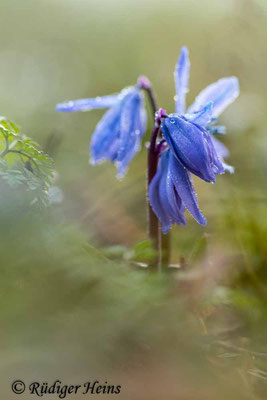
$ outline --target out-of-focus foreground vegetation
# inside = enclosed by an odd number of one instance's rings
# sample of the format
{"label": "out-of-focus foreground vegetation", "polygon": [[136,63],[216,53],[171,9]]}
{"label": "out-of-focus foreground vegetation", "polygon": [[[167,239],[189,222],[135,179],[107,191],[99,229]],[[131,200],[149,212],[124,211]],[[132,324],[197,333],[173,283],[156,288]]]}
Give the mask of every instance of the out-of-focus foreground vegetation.
{"label": "out-of-focus foreground vegetation", "polygon": [[[267,395],[267,207],[266,162],[267,140],[264,113],[266,72],[265,49],[266,1],[247,0],[160,1],[152,0],[2,0],[0,32],[0,112],[16,122],[54,158],[57,172],[56,184],[62,191],[64,199],[46,211],[31,209],[23,194],[1,186],[0,206],[0,391],[6,399],[13,399],[9,384],[15,379],[49,381],[60,379],[68,384],[97,379],[122,385],[121,399],[186,399],[190,400],[229,399],[265,399]],[[140,74],[146,74],[153,83],[162,107],[172,112],[174,91],[173,70],[180,48],[184,44],[189,47],[191,60],[190,101],[206,85],[224,76],[236,75],[240,80],[241,96],[224,114],[220,121],[227,125],[228,134],[224,140],[231,152],[230,163],[236,167],[235,175],[218,177],[215,187],[195,179],[201,208],[209,222],[204,229],[189,217],[188,227],[175,227],[172,231],[172,263],[180,263],[179,272],[158,276],[134,269],[132,260],[147,261],[149,251],[144,243],[135,245],[146,238],[145,181],[146,149],[138,154],[123,182],[116,179],[115,169],[108,164],[93,167],[88,164],[90,136],[103,111],[61,115],[54,111],[55,104],[63,100],[108,94],[134,83]]]}

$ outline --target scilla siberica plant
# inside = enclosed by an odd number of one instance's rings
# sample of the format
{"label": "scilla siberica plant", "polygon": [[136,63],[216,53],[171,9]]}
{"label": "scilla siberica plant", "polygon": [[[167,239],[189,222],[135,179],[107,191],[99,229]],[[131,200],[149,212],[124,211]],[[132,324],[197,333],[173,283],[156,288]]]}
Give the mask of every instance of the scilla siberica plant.
{"label": "scilla siberica plant", "polygon": [[108,96],[71,101],[57,105],[55,110],[66,112],[85,111],[97,108],[109,108],[97,125],[91,141],[91,162],[95,164],[107,159],[116,164],[119,177],[123,177],[131,160],[140,148],[141,140],[146,130],[146,115],[142,90],[146,91],[148,95],[155,120],[155,125],[151,135],[148,159],[149,234],[159,254],[161,244],[165,259],[168,263],[168,241],[159,235],[159,220],[163,234],[168,233],[172,224],[186,225],[184,214],[186,208],[200,225],[206,225],[206,220],[199,209],[196,193],[191,178],[191,173],[205,181],[214,183],[218,174],[222,174],[226,171],[233,173],[233,168],[225,163],[224,158],[228,157],[228,149],[213,134],[225,134],[225,127],[216,124],[218,117],[225,108],[236,99],[239,94],[239,86],[237,77],[229,77],[221,79],[205,88],[196,98],[192,105],[186,110],[186,94],[188,90],[190,63],[187,48],[183,46],[174,72],[176,89],[175,104],[175,113],[168,115],[164,109],[158,109],[150,81],[145,77],[140,77],[136,85],[122,90],[120,93]]}

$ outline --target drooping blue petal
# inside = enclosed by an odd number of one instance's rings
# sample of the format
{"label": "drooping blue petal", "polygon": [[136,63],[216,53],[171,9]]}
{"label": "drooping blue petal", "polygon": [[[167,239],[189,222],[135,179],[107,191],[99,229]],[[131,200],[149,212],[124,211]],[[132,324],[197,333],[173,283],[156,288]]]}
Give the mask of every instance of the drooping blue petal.
{"label": "drooping blue petal", "polygon": [[93,164],[108,159],[112,162],[116,162],[118,169],[118,174],[121,178],[126,172],[128,165],[140,147],[140,142],[146,128],[146,115],[144,107],[144,101],[142,93],[138,87],[130,87],[121,92],[120,101],[114,105],[111,109],[106,112],[98,124],[92,137],[91,144],[91,161]]}
{"label": "drooping blue petal", "polygon": [[197,196],[191,180],[190,176],[188,172],[172,153],[170,154],[169,167],[170,173],[173,184],[186,209],[188,210],[198,223],[202,225],[206,225],[206,220],[199,209],[198,204]]}
{"label": "drooping blue petal", "polygon": [[182,47],[178,61],[175,68],[174,74],[176,90],[175,101],[175,112],[178,114],[184,114],[186,105],[186,94],[188,91],[189,83],[190,63],[188,51],[187,47]]}
{"label": "drooping blue petal", "polygon": [[[159,183],[159,194],[162,205],[166,215],[168,216],[168,220],[170,225],[176,223],[179,225],[186,225],[186,221],[184,215],[185,208],[179,196],[175,190],[172,180],[170,169],[170,163],[169,165],[171,155],[169,150],[167,150],[162,153],[161,158],[162,156],[162,162],[165,166],[163,169],[161,176],[161,179]],[[162,227],[163,233],[164,231],[164,227]]]}
{"label": "drooping blue petal", "polygon": [[126,172],[127,172],[128,166],[129,164],[136,154],[140,149],[141,145],[140,144],[140,138],[136,136],[135,135],[133,131],[129,136],[128,140],[127,153],[126,151],[123,158],[122,158],[120,150],[120,146],[119,148],[118,155],[116,162],[118,171],[118,178],[123,178]]}
{"label": "drooping blue petal", "polygon": [[231,174],[235,173],[234,172],[234,167],[231,166],[226,163],[225,164],[224,158],[228,158],[229,157],[229,153],[228,149],[223,143],[213,136],[211,136],[211,139],[212,141],[217,154],[223,166],[224,170]]}
{"label": "drooping blue petal", "polygon": [[111,95],[93,98],[80,99],[78,100],[70,101],[62,103],[56,105],[56,111],[65,112],[88,111],[94,109],[110,108],[116,104],[120,101],[120,93],[112,95]]}
{"label": "drooping blue petal", "polygon": [[218,155],[222,158],[228,158],[229,156],[229,151],[228,149],[223,143],[213,136],[211,136],[211,139],[213,143],[215,149]]}
{"label": "drooping blue petal", "polygon": [[111,161],[109,162],[115,163],[117,159],[120,146],[119,132],[119,128],[116,133],[115,131],[114,134],[112,142],[109,147],[107,153],[107,158]]}
{"label": "drooping blue petal", "polygon": [[102,118],[98,123],[92,137],[91,142],[90,148],[91,152],[91,163],[93,164],[101,162],[106,159],[111,158],[111,161],[117,154],[117,150],[114,151],[114,145],[118,146],[119,133],[121,109],[122,105],[119,103],[106,112]]}
{"label": "drooping blue petal", "polygon": [[208,138],[209,134],[201,127],[195,124],[194,124],[182,117],[173,114],[164,119],[161,126],[164,137],[178,160],[191,172],[208,182],[215,182],[215,175],[222,172],[217,171],[223,171],[223,168],[216,156],[214,148],[211,142]]}
{"label": "drooping blue petal", "polygon": [[186,209],[184,205],[173,184],[171,177],[170,169],[168,169],[167,179],[166,181],[165,190],[165,194],[168,198],[168,206],[170,215],[172,219],[172,223],[176,223],[179,225],[186,225],[186,220],[184,216],[184,213]]}
{"label": "drooping blue petal", "polygon": [[225,171],[222,164],[221,159],[221,158],[217,153],[212,140],[212,136],[205,130],[203,130],[203,136],[205,139],[210,160],[210,163],[212,167],[212,169],[216,176],[218,174],[223,174]]}
{"label": "drooping blue petal", "polygon": [[185,208],[183,205],[179,196],[175,191],[174,186],[172,182],[170,173],[169,168],[169,164],[170,150],[166,150],[161,155],[157,171],[149,186],[149,200],[153,210],[161,222],[162,228],[163,233],[167,233],[170,229],[171,225],[174,223],[181,225],[187,224],[183,215]]}
{"label": "drooping blue petal", "polygon": [[176,158],[172,153],[170,149],[166,149],[161,155],[157,172],[152,181],[149,187],[149,199],[153,210],[161,222],[163,233],[167,233],[170,229],[171,225],[175,223],[179,225],[185,225],[186,221],[184,215],[183,215],[186,208],[196,220],[196,221],[202,225],[206,225],[206,220],[203,216],[198,207],[198,203],[196,194],[188,172]]}
{"label": "drooping blue petal", "polygon": [[161,222],[163,232],[166,233],[170,230],[170,226],[171,226],[168,215],[166,213],[161,201],[159,187],[163,172],[167,167],[167,163],[164,163],[164,158],[163,153],[160,159],[156,174],[155,175],[152,180],[149,186],[148,192],[149,198],[150,203],[153,210],[156,215]]}
{"label": "drooping blue petal", "polygon": [[189,120],[189,121],[199,125],[205,127],[210,123],[212,119],[213,107],[213,103],[211,102],[210,101],[207,105],[198,111],[194,112],[190,114],[185,114],[186,119]]}
{"label": "drooping blue petal", "polygon": [[135,155],[140,148],[141,139],[145,132],[146,128],[146,113],[144,107],[144,100],[143,95],[140,90],[136,90],[133,92],[128,94],[123,105],[121,112],[120,125],[120,142],[118,154],[117,158],[118,176],[121,177],[125,174],[129,163]]}
{"label": "drooping blue petal", "polygon": [[188,113],[198,111],[209,102],[213,102],[213,111],[212,116],[216,118],[220,115],[222,111],[238,97],[239,93],[239,85],[238,80],[235,76],[231,77],[223,78],[214,83],[207,86],[204,90],[199,93],[194,102],[188,109]]}
{"label": "drooping blue petal", "polygon": [[144,106],[144,102],[142,93],[138,90],[137,90],[129,94],[128,94],[121,111],[120,126],[120,134],[121,144],[120,155],[120,159],[123,159],[129,148],[128,140],[131,134],[134,133],[133,137],[137,137],[144,134],[145,126],[143,122],[143,115],[141,118],[141,113]]}

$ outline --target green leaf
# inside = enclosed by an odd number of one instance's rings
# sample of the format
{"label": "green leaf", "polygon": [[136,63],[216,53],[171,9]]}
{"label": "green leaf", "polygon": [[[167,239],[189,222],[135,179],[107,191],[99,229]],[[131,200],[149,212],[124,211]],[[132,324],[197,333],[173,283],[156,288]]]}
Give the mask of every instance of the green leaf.
{"label": "green leaf", "polygon": [[154,259],[156,255],[156,252],[152,245],[151,241],[149,240],[144,240],[137,243],[131,248],[132,254],[130,258],[136,261],[144,262],[149,261]]}
{"label": "green leaf", "polygon": [[29,199],[31,204],[48,204],[48,189],[52,182],[54,166],[52,160],[41,148],[35,141],[25,135],[20,133],[19,127],[5,117],[0,117],[0,176],[12,189],[22,189],[30,195]]}

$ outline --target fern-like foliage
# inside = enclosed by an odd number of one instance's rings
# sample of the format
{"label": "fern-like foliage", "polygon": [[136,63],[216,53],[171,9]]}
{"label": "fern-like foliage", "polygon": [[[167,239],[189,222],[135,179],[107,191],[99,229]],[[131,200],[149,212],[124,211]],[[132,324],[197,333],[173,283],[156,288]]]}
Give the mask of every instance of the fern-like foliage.
{"label": "fern-like foliage", "polygon": [[5,117],[0,117],[0,179],[2,185],[8,184],[9,187],[17,191],[22,192],[28,196],[31,204],[36,204],[40,206],[47,205],[49,201],[48,190],[53,178],[53,160],[42,150],[38,144],[28,137],[21,133],[19,127]]}

